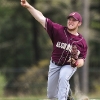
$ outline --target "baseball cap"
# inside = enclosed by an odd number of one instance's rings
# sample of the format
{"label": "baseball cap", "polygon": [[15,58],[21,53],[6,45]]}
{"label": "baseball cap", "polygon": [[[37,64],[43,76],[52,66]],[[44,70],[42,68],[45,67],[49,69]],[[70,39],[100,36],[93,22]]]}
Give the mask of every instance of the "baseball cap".
{"label": "baseball cap", "polygon": [[72,17],[73,17],[78,21],[82,22],[82,18],[80,14],[77,12],[72,12],[72,14],[71,12],[67,18]]}

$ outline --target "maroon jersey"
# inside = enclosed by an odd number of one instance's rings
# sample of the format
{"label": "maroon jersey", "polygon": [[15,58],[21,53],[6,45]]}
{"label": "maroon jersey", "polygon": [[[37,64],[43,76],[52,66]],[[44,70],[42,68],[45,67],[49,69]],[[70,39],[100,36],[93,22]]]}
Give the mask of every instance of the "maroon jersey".
{"label": "maroon jersey", "polygon": [[85,40],[81,34],[79,32],[78,36],[71,34],[67,31],[67,27],[65,27],[59,24],[53,22],[49,19],[47,17],[46,22],[46,28],[47,32],[49,35],[51,39],[53,44],[52,59],[54,61],[57,63],[59,63],[63,65],[68,65],[69,63],[68,61],[70,57],[70,53],[73,45],[76,45],[78,49],[78,54],[79,52],[78,58],[86,59],[84,58],[86,58],[87,50],[87,45]]}

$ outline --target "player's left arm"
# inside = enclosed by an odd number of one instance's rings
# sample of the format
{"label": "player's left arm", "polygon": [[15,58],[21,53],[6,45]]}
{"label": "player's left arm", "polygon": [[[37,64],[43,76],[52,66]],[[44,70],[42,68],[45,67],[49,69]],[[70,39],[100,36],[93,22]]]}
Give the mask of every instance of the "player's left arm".
{"label": "player's left arm", "polygon": [[79,56],[77,60],[77,66],[78,68],[83,66],[84,65],[87,53],[87,44],[85,44],[83,50],[82,50],[80,55]]}

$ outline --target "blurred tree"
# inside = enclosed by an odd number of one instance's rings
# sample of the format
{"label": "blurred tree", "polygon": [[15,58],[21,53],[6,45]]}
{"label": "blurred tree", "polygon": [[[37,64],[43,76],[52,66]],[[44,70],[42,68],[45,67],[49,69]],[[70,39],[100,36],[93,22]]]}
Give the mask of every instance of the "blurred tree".
{"label": "blurred tree", "polygon": [[[86,58],[84,66],[82,68],[82,80],[81,78],[82,83],[81,81],[82,85],[81,84],[82,87],[82,92],[86,94],[88,93],[89,89],[89,84],[88,86],[89,80],[89,73],[88,75],[89,71],[89,44],[88,46],[89,38],[89,19],[90,15],[89,17],[90,13],[89,15],[90,11],[89,13],[90,9],[89,11],[90,5],[90,0],[83,0],[85,1],[82,0],[82,6],[83,4],[82,8],[83,7],[82,13],[83,11],[82,16],[83,14],[83,28],[82,26],[84,34],[83,35],[85,38],[87,42],[88,48],[87,54],[87,58]],[[87,31],[84,31],[85,30]]]}
{"label": "blurred tree", "polygon": [[[34,62],[35,64],[38,63],[39,59],[40,61],[40,53],[42,52],[39,52],[39,44],[38,39],[39,33],[38,29],[39,31],[39,25],[38,25],[36,20],[32,17],[30,18],[32,19],[30,19],[32,23],[31,24],[32,28],[31,26],[32,36],[33,40],[32,38],[32,46],[33,44],[32,48],[33,46],[34,56],[33,54],[34,58]],[[30,0],[29,3],[34,6],[36,4],[36,0]]]}
{"label": "blurred tree", "polygon": [[[7,82],[7,84],[5,88],[5,90],[6,90],[10,91],[6,93],[10,93],[11,90],[13,92],[11,93],[17,92],[18,86],[16,86],[14,85],[18,78],[20,74],[22,74],[27,68],[28,65],[29,67],[32,63],[32,59],[31,56],[32,52],[31,49],[32,51],[31,44],[30,46],[31,42],[30,37],[31,35],[28,30],[26,31],[25,29],[28,29],[30,25],[25,25],[24,21],[28,19],[29,18],[24,16],[19,12],[20,8],[19,6],[19,8],[13,7],[13,11],[12,8],[8,7],[5,9],[4,7],[3,11],[4,9],[4,13],[6,9],[9,13],[10,14],[5,13],[4,17],[5,16],[7,16],[6,21],[2,27],[0,37],[1,37],[0,40],[1,44],[2,42],[3,48],[1,48],[0,53],[0,62],[1,62],[0,64],[2,68],[3,72],[3,74],[5,74]],[[11,44],[9,45],[4,47],[4,44]],[[24,28],[23,27],[24,25]]]}
{"label": "blurred tree", "polygon": [[[100,83],[100,77],[97,76],[100,76],[100,0],[95,0],[95,3],[94,0],[91,0],[90,13],[90,27],[91,31],[90,32],[90,40],[91,38],[89,45],[90,43],[90,50],[91,48],[89,57],[90,59],[90,65],[89,63],[90,67],[90,74],[88,75],[92,76],[90,78],[90,83],[93,83],[91,84],[90,85],[90,91],[92,92],[96,92],[94,84],[94,82],[96,83],[97,81],[97,84]],[[99,92],[100,94],[100,89]]]}

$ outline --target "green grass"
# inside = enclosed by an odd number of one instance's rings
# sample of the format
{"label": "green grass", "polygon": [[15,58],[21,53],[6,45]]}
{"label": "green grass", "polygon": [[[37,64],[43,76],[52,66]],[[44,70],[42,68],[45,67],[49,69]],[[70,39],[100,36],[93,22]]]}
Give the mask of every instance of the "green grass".
{"label": "green grass", "polygon": [[[43,97],[39,96],[41,97],[12,97],[4,98],[0,98],[0,100],[49,100],[47,98],[42,96]],[[100,100],[100,98],[92,98],[89,100]],[[75,100],[77,100],[76,98]]]}
{"label": "green grass", "polygon": [[4,97],[0,98],[0,100],[46,100],[46,97],[40,97],[42,96],[38,97],[10,97],[6,98]]}

